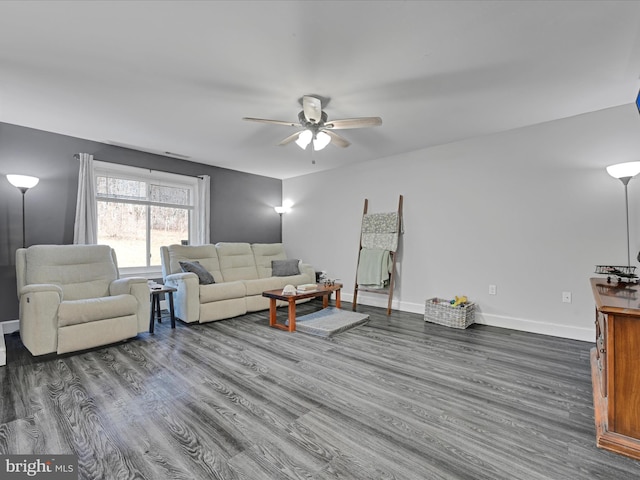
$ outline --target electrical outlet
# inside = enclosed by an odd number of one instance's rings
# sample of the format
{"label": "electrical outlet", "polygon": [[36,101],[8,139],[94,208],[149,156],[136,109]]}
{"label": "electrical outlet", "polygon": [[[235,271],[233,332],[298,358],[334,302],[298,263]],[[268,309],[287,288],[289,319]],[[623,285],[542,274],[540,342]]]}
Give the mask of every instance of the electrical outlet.
{"label": "electrical outlet", "polygon": [[562,292],[562,302],[565,303],[571,303],[572,301],[572,296],[571,292],[564,291],[566,292]]}
{"label": "electrical outlet", "polygon": [[490,285],[489,286],[489,294],[492,295],[496,295],[497,293],[497,286],[492,284]]}

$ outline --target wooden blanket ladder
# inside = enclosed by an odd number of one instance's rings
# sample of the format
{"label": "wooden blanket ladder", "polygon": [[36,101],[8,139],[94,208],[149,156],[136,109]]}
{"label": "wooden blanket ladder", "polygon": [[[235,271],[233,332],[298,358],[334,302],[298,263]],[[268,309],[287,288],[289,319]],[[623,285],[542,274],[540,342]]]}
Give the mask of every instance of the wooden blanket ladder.
{"label": "wooden blanket ladder", "polygon": [[[352,306],[352,310],[356,311],[358,292],[364,292],[388,295],[387,315],[391,315],[391,310],[396,273],[396,266],[399,244],[399,236],[402,232],[403,226],[402,214],[403,210],[403,196],[400,194],[397,212],[378,214],[368,214],[368,199],[364,199],[364,206],[358,256],[358,260]],[[358,275],[363,249],[374,248],[389,251],[390,269],[388,283],[385,288],[369,288],[358,283]]]}

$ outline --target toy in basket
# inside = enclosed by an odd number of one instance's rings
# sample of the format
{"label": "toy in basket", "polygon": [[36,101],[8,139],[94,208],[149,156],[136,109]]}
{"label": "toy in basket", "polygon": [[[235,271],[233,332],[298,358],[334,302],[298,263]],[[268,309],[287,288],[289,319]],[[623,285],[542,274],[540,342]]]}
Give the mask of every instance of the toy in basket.
{"label": "toy in basket", "polygon": [[435,297],[427,300],[425,304],[425,321],[455,328],[465,329],[474,322],[475,306],[474,302],[469,302],[466,297],[457,297],[453,300],[448,300]]}

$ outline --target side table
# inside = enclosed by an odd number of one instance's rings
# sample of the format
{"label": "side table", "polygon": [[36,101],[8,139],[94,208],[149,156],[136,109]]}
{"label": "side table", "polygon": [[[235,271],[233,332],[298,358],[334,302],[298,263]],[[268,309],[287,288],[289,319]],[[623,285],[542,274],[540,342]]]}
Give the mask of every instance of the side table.
{"label": "side table", "polygon": [[151,310],[149,331],[152,335],[154,333],[155,319],[157,313],[158,322],[161,323],[160,294],[167,294],[169,301],[171,324],[171,328],[175,329],[175,318],[173,297],[173,293],[178,290],[175,288],[153,283],[155,284],[150,284]]}

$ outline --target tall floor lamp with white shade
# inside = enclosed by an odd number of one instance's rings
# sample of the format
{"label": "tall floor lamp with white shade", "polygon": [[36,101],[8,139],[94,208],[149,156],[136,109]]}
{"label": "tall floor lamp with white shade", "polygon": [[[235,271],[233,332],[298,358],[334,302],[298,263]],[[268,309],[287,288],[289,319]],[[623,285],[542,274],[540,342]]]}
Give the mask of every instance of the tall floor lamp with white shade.
{"label": "tall floor lamp with white shade", "polygon": [[12,174],[7,174],[6,176],[8,181],[14,186],[20,190],[22,194],[22,246],[24,249],[26,245],[25,236],[25,195],[27,191],[31,188],[35,187],[39,181],[38,177],[24,175]]}
{"label": "tall floor lamp with white shade", "polygon": [[606,168],[608,173],[613,177],[618,179],[623,183],[625,192],[626,225],[627,241],[627,266],[630,266],[630,244],[629,221],[628,193],[627,186],[631,179],[640,173],[640,161],[636,161],[632,162],[628,162],[611,165]]}

